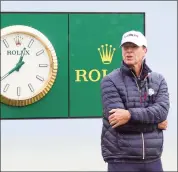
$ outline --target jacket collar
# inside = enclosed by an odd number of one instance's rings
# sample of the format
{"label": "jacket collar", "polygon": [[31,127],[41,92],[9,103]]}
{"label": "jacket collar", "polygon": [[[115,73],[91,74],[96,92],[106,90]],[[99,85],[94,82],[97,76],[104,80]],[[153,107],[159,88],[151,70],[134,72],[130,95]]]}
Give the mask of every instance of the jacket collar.
{"label": "jacket collar", "polygon": [[[142,64],[142,68],[140,76],[140,79],[143,80],[148,74],[152,72],[152,71],[148,66],[146,63],[146,60],[144,60]],[[131,68],[126,64],[124,63],[126,62],[122,61],[121,68],[121,69],[125,74],[133,77],[134,76],[133,73],[135,74],[134,70]]]}

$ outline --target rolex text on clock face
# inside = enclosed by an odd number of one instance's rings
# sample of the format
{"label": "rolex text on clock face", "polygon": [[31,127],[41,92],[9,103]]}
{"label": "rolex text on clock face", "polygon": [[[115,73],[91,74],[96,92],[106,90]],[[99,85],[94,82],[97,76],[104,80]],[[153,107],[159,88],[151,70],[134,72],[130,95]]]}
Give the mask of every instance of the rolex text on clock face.
{"label": "rolex text on clock face", "polygon": [[50,73],[51,75],[51,70],[50,66],[52,62],[49,57],[50,55],[47,49],[43,43],[38,39],[34,36],[30,35],[26,33],[20,33],[16,32],[18,33],[13,33],[5,35],[1,37],[1,95],[10,99],[17,100],[24,100],[29,99],[33,97],[39,93],[41,89],[45,86],[49,79]]}

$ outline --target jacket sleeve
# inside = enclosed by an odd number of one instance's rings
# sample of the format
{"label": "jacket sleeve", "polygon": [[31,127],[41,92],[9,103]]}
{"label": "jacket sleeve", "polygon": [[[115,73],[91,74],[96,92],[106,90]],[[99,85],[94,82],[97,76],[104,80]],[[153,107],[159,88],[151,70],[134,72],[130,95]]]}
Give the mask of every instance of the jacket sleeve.
{"label": "jacket sleeve", "polygon": [[159,89],[156,95],[152,95],[152,98],[154,98],[154,103],[150,106],[146,108],[130,108],[128,109],[131,115],[131,121],[142,123],[153,124],[157,124],[167,119],[167,117],[170,105],[169,100],[169,96],[167,84],[165,80],[162,75],[159,76],[160,82]]}
{"label": "jacket sleeve", "polygon": [[[104,119],[108,121],[109,113],[110,110],[116,108],[125,109],[125,107],[119,94],[115,86],[108,76],[106,76],[102,79],[101,83],[101,87],[102,105],[104,115]],[[137,124],[134,122],[133,124],[130,120],[127,124],[117,127],[118,132],[119,131],[138,132],[150,132],[155,130],[156,127],[157,129],[157,125],[144,124]]]}

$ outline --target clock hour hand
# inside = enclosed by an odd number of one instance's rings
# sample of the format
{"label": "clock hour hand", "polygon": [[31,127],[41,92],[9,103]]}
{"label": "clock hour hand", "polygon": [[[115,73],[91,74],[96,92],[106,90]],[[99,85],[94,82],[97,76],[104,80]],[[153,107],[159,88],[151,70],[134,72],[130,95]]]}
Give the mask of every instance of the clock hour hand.
{"label": "clock hour hand", "polygon": [[19,70],[21,67],[25,62],[23,61],[20,62],[20,60],[13,69],[12,69],[2,77],[1,76],[1,81],[7,77],[8,76],[15,71],[19,71]]}
{"label": "clock hour hand", "polygon": [[17,62],[16,66],[7,73],[2,77],[1,76],[1,81],[7,77],[8,76],[15,71],[20,71],[18,70],[22,67],[21,66],[26,62],[22,61],[25,54],[26,47],[25,49],[24,47],[21,53],[21,55],[18,62]]}

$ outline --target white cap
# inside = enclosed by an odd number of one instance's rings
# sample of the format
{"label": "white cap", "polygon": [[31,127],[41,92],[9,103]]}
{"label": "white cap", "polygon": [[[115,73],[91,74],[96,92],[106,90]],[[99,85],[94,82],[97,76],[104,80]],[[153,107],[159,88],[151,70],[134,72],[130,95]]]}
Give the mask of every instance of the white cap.
{"label": "white cap", "polygon": [[138,46],[143,46],[147,47],[147,41],[145,37],[141,32],[132,30],[133,31],[129,31],[123,34],[120,46],[122,46],[124,43],[129,42],[136,44]]}

